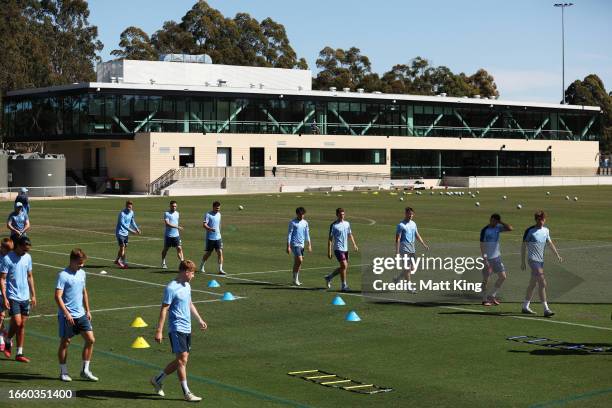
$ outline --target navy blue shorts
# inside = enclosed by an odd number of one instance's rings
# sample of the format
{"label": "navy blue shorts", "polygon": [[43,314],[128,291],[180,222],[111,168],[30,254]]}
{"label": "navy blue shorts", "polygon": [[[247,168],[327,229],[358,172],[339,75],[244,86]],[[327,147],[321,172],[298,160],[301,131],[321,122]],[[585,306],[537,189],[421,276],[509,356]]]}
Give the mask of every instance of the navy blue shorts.
{"label": "navy blue shorts", "polygon": [[506,271],[503,263],[501,257],[495,257],[497,258],[492,258],[488,260],[489,267],[490,272],[497,273],[502,273]]}
{"label": "navy blue shorts", "polygon": [[538,276],[543,274],[544,262],[535,261],[533,260],[529,260],[529,264],[533,276]]}
{"label": "navy blue shorts", "polygon": [[182,245],[182,243],[180,237],[165,237],[164,244],[164,245],[166,248],[173,247],[181,247]]}
{"label": "navy blue shorts", "polygon": [[10,316],[14,316],[18,314],[20,314],[24,316],[29,316],[30,308],[30,301],[28,300],[24,301],[20,301],[9,299],[10,306],[9,309],[9,314]]}
{"label": "navy blue shorts", "polygon": [[175,332],[169,332],[168,334],[170,339],[172,351],[173,353],[178,354],[176,353],[190,352],[191,346],[191,333]]}
{"label": "navy blue shorts", "polygon": [[349,259],[349,255],[348,251],[345,251],[335,250],[334,253],[336,257],[336,259],[340,262],[347,261],[347,263]]}
{"label": "navy blue shorts", "polygon": [[124,236],[117,234],[116,237],[117,241],[119,246],[126,247],[127,247],[129,238],[129,236]]}
{"label": "navy blue shorts", "polygon": [[294,256],[299,257],[303,257],[304,255],[304,247],[302,246],[291,246],[291,250]]}
{"label": "navy blue shorts", "polygon": [[215,250],[222,250],[223,248],[223,243],[222,239],[216,240],[212,240],[206,239],[205,251],[208,252]]}
{"label": "navy blue shorts", "polygon": [[90,321],[85,314],[77,319],[73,319],[75,324],[71,326],[64,316],[58,315],[59,337],[62,338],[71,338],[83,332],[89,331],[93,331],[93,329]]}

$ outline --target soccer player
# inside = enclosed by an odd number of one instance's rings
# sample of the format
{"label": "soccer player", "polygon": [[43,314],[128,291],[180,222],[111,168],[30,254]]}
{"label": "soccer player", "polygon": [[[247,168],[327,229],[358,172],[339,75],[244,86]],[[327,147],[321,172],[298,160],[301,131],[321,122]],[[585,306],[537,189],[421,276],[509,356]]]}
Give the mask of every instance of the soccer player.
{"label": "soccer player", "polygon": [[206,231],[205,246],[205,252],[201,260],[200,271],[205,274],[205,263],[211,255],[213,251],[216,251],[218,259],[218,272],[221,276],[227,274],[223,269],[223,243],[221,235],[221,215],[220,211],[221,203],[215,200],[212,204],[212,210],[205,214],[203,223],[203,227]]}
{"label": "soccer player", "polygon": [[[4,337],[6,334],[4,324],[5,315],[4,300],[2,293],[0,293],[0,352],[3,352],[5,348]],[[4,258],[9,252],[13,250],[13,241],[9,238],[3,238],[0,242],[0,271],[4,262]]]}
{"label": "soccer player", "polygon": [[164,246],[161,254],[162,258],[162,262],[161,266],[163,269],[167,269],[166,259],[166,255],[170,247],[175,247],[177,251],[177,256],[181,263],[184,259],[182,245],[179,231],[183,231],[183,227],[179,225],[179,213],[177,210],[177,202],[173,200],[169,204],[169,210],[164,213],[165,234],[164,237]]}
{"label": "soccer player", "polygon": [[531,271],[531,278],[527,288],[524,302],[522,306],[522,312],[526,314],[536,314],[529,308],[536,284],[538,287],[539,296],[544,308],[544,317],[550,317],[555,314],[548,306],[546,294],[546,282],[544,274],[544,255],[546,243],[550,246],[560,262],[564,261],[559,253],[550,236],[550,231],[545,225],[547,214],[543,211],[537,211],[534,215],[536,224],[526,229],[523,237],[523,241],[521,249],[521,269],[526,270],[525,258],[526,254]]}
{"label": "soccer player", "polygon": [[10,231],[10,236],[14,243],[14,245],[21,236],[25,236],[27,232],[30,228],[30,224],[28,215],[23,206],[22,202],[16,202],[14,211],[10,213],[7,222],[7,227]]}
{"label": "soccer player", "polygon": [[200,316],[191,299],[191,290],[190,283],[195,275],[195,264],[189,260],[180,262],[178,276],[167,285],[164,292],[155,338],[158,343],[162,343],[164,323],[168,314],[168,333],[172,351],[176,356],[174,360],[168,364],[164,370],[150,380],[155,390],[160,397],[165,395],[162,385],[164,378],[176,371],[183,391],[185,400],[191,402],[198,402],[202,399],[191,392],[187,383],[187,373],[186,369],[191,347],[191,317],[192,313],[197,319],[201,330],[207,330],[207,324]]}
{"label": "soccer player", "polygon": [[82,269],[87,258],[86,254],[79,247],[71,250],[69,266],[58,273],[55,292],[55,300],[58,306],[58,321],[60,342],[58,352],[60,371],[60,380],[66,382],[73,381],[68,373],[66,363],[69,345],[73,336],[80,334],[84,340],[84,345],[82,353],[82,369],[79,377],[91,381],[98,381],[97,377],[92,374],[89,367],[93,351],[95,339],[92,327],[88,293],[86,287],[86,275],[84,270]]}
{"label": "soccer player", "polygon": [[[502,221],[499,214],[495,213],[490,216],[489,224],[482,228],[480,235],[480,245],[481,255],[484,260],[485,265],[482,271],[483,276],[482,289],[483,298],[482,305],[485,306],[499,305],[500,303],[497,295],[506,279],[506,270],[501,258],[500,247],[500,233],[507,232],[514,230],[512,226]],[[489,279],[492,273],[496,273],[498,277],[490,294],[487,294],[487,287]]]}
{"label": "soccer player", "polygon": [[287,249],[287,254],[294,254],[293,275],[293,284],[297,286],[301,285],[299,278],[299,274],[303,260],[305,245],[308,241],[308,252],[312,252],[311,241],[309,231],[309,223],[304,219],[306,211],[303,206],[295,209],[296,217],[290,221],[288,225]]}
{"label": "soccer player", "polygon": [[359,251],[351,230],[350,223],[345,220],[345,210],[337,207],[336,212],[337,219],[330,225],[328,244],[328,258],[332,260],[332,248],[339,263],[339,267],[325,277],[327,288],[331,288],[331,281],[336,275],[340,274],[341,278],[341,291],[349,291],[347,280],[348,262],[349,258],[348,247],[348,241],[350,238],[355,251]]}
{"label": "soccer player", "polygon": [[[415,213],[412,207],[405,207],[405,218],[396,226],[395,247],[395,252],[400,255],[408,257],[410,263],[410,267],[402,271],[395,281],[406,280],[410,282],[416,250],[415,244],[415,240],[417,240],[423,245],[426,250],[429,250],[429,246],[424,241],[418,231],[417,225],[413,220]],[[410,293],[416,293],[413,289]]]}
{"label": "soccer player", "polygon": [[4,353],[7,358],[11,357],[12,339],[16,334],[17,340],[17,346],[16,361],[27,363],[31,360],[23,355],[23,350],[25,335],[25,325],[29,315],[30,310],[30,306],[35,307],[37,302],[33,275],[32,270],[32,260],[28,252],[31,248],[31,242],[28,237],[22,236],[18,240],[14,250],[3,258],[2,267],[0,271],[0,288],[2,293],[4,304],[4,308],[9,310],[11,318],[10,328],[5,338],[5,348]]}
{"label": "soccer player", "polygon": [[28,215],[30,210],[29,202],[29,198],[27,194],[28,190],[27,188],[23,187],[20,190],[19,194],[16,196],[15,201],[15,205],[19,202],[23,205],[23,209]]}
{"label": "soccer player", "polygon": [[127,269],[128,267],[126,260],[126,250],[128,242],[129,233],[141,234],[141,231],[135,221],[135,215],[133,209],[133,202],[128,200],[125,204],[125,208],[119,213],[116,228],[116,236],[119,247],[117,256],[114,262],[116,264],[122,269]]}

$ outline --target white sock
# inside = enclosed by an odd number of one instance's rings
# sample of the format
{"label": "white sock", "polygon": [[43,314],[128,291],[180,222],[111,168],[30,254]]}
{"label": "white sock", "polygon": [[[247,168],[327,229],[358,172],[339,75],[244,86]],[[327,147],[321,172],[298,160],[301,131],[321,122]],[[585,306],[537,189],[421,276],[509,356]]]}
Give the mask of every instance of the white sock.
{"label": "white sock", "polygon": [[166,258],[162,258],[162,263],[165,264],[166,262]]}
{"label": "white sock", "polygon": [[499,289],[495,288],[493,292],[491,294],[492,297],[497,297],[497,293]]}
{"label": "white sock", "polygon": [[541,303],[543,304],[544,307],[544,310],[549,310],[549,307],[546,301]]}
{"label": "white sock", "polygon": [[65,364],[60,364],[60,371],[62,375],[66,375],[68,374],[67,365]]}
{"label": "white sock", "polygon": [[83,360],[83,367],[82,371],[85,372],[89,372],[89,367],[90,361],[87,361]]}
{"label": "white sock", "polygon": [[17,355],[22,355],[23,353],[23,347],[17,347]]}
{"label": "white sock", "polygon": [[155,381],[159,384],[161,384],[163,380],[166,376],[166,373],[163,371],[162,371],[155,377]]}
{"label": "white sock", "polygon": [[525,300],[523,303],[523,308],[528,309],[530,305],[530,300]]}
{"label": "white sock", "polygon": [[4,336],[1,332],[0,334],[0,345],[3,344],[4,344]]}
{"label": "white sock", "polygon": [[342,286],[347,286],[347,282],[346,281],[342,281]]}
{"label": "white sock", "polygon": [[221,271],[223,270],[223,265],[224,264],[220,263],[218,265],[218,270]]}
{"label": "white sock", "polygon": [[180,382],[183,390],[184,394],[186,394],[190,393],[190,391],[188,387],[187,382],[188,381],[184,380]]}

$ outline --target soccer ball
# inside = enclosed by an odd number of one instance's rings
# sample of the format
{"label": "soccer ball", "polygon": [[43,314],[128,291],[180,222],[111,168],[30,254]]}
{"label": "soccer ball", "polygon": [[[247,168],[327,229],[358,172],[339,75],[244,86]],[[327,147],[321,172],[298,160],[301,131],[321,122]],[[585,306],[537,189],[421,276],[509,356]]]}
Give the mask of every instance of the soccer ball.
{"label": "soccer ball", "polygon": [[435,192],[431,191],[430,195],[434,195],[434,193]]}
{"label": "soccer ball", "polygon": [[578,201],[578,197],[575,196],[573,199],[575,200],[573,201]]}
{"label": "soccer ball", "polygon": [[546,195],[550,195],[551,194],[548,190],[548,192],[546,192]]}
{"label": "soccer ball", "polygon": [[507,198],[507,197],[505,194],[502,198],[504,199],[502,200],[506,200]]}
{"label": "soccer ball", "polygon": [[478,191],[477,189],[476,194],[480,194],[479,189]]}
{"label": "soccer ball", "polygon": [[399,197],[399,201],[404,201],[404,198],[403,197]]}
{"label": "soccer ball", "polygon": [[481,205],[479,204],[481,203],[477,202],[474,204],[478,207]]}
{"label": "soccer ball", "polygon": [[522,205],[520,204],[518,204],[517,207],[517,209],[520,209],[518,210],[522,209]]}
{"label": "soccer ball", "polygon": [[240,210],[244,210],[244,206],[243,205],[239,205],[238,208]]}
{"label": "soccer ball", "polygon": [[567,199],[565,200],[570,200],[570,197],[568,196],[564,197]]}

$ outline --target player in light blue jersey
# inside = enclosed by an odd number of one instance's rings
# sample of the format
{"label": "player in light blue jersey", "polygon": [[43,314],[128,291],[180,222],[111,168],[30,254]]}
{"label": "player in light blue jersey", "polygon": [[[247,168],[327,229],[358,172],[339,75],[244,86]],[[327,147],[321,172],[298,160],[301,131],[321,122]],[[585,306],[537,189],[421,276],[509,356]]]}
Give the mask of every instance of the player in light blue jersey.
{"label": "player in light blue jersey", "polygon": [[[2,293],[0,293],[0,352],[4,352],[5,346],[4,338],[6,335],[4,324],[5,315],[4,300]],[[2,270],[4,261],[4,257],[13,250],[13,241],[9,238],[4,237],[0,243],[0,271]]]}
{"label": "player in light blue jersey", "polygon": [[227,274],[223,269],[223,263],[224,259],[223,252],[223,243],[221,235],[221,215],[220,211],[221,203],[215,200],[212,204],[212,210],[205,214],[203,222],[203,227],[206,231],[205,244],[205,251],[200,264],[200,271],[205,274],[205,264],[211,255],[213,251],[216,251],[218,260],[218,272],[221,276]]}
{"label": "player in light blue jersey", "polygon": [[341,278],[341,291],[349,291],[347,280],[348,262],[349,258],[348,247],[348,241],[350,238],[355,251],[359,251],[353,235],[349,222],[345,221],[345,210],[337,207],[336,212],[337,219],[330,225],[328,244],[328,258],[332,260],[332,249],[339,263],[339,267],[329,274],[324,277],[326,282],[327,288],[331,288],[331,281],[336,275],[340,274]]}
{"label": "player in light blue jersey", "polygon": [[296,217],[290,221],[288,226],[287,247],[287,254],[294,254],[293,275],[293,284],[297,286],[301,285],[299,278],[299,273],[303,262],[304,250],[307,242],[308,253],[312,251],[311,241],[309,231],[309,225],[305,218],[306,211],[303,206],[296,208]]}
{"label": "player in light blue jersey", "polygon": [[[413,271],[413,263],[416,256],[416,241],[418,240],[427,251],[429,247],[424,241],[420,234],[419,234],[417,226],[413,219],[415,215],[414,209],[410,207],[405,207],[405,218],[396,226],[395,245],[395,253],[403,257],[407,257],[409,261],[409,268],[403,270],[400,274],[394,281],[396,283],[402,280],[410,282]],[[415,291],[411,289],[410,293],[415,293]]]}
{"label": "player in light blue jersey", "polygon": [[128,245],[128,241],[129,233],[141,234],[141,231],[136,223],[133,208],[133,202],[128,200],[125,204],[125,208],[118,214],[116,229],[116,236],[119,247],[117,256],[114,263],[123,269],[127,269],[128,267],[126,260],[126,249]]}
{"label": "player in light blue jersey", "polygon": [[[483,276],[482,289],[483,298],[482,303],[485,306],[499,305],[498,293],[507,277],[505,267],[502,261],[500,250],[500,233],[507,232],[514,230],[512,226],[502,221],[500,215],[496,213],[491,215],[489,222],[481,231],[480,236],[480,245],[481,255],[484,260],[485,266],[482,271]],[[492,273],[497,273],[497,280],[491,293],[487,294],[487,287],[489,279]]]}
{"label": "player in light blue jersey", "polygon": [[546,289],[547,285],[544,274],[544,255],[546,244],[550,246],[560,262],[564,261],[559,253],[550,236],[549,228],[545,227],[546,215],[545,211],[537,211],[534,216],[536,224],[527,228],[523,236],[523,242],[521,248],[521,269],[526,270],[525,258],[527,258],[531,271],[531,278],[526,293],[522,308],[522,312],[526,314],[536,314],[529,307],[536,285],[538,286],[539,296],[544,308],[544,317],[552,317],[555,313],[550,309],[547,302]]}
{"label": "player in light blue jersey", "polygon": [[181,263],[184,259],[181,239],[180,238],[180,232],[184,229],[179,223],[179,213],[177,210],[177,202],[173,200],[169,204],[169,210],[164,213],[164,218],[163,218],[165,227],[164,242],[164,246],[161,254],[162,258],[162,262],[161,267],[167,270],[166,257],[169,247],[175,247],[177,251],[177,256]]}
{"label": "player in light blue jersey", "polygon": [[158,343],[162,343],[164,323],[168,315],[168,333],[172,351],[176,356],[174,360],[168,364],[164,370],[150,380],[157,394],[161,396],[165,395],[162,385],[164,378],[176,371],[183,391],[185,400],[191,402],[198,402],[202,399],[194,395],[189,389],[187,382],[187,373],[186,368],[191,348],[191,316],[194,315],[197,319],[201,330],[207,330],[207,324],[200,316],[191,299],[191,288],[190,283],[195,275],[195,264],[189,260],[180,262],[178,276],[165,287],[155,339]]}
{"label": "player in light blue jersey", "polygon": [[4,257],[1,267],[0,274],[0,288],[4,303],[4,308],[9,310],[11,318],[10,328],[5,338],[5,348],[4,353],[7,358],[10,358],[12,349],[12,337],[16,335],[17,339],[17,346],[16,361],[27,363],[31,360],[23,355],[23,349],[25,337],[25,325],[28,319],[30,312],[30,306],[35,307],[37,303],[36,294],[32,269],[32,258],[28,253],[31,248],[31,242],[28,237],[22,236],[18,240],[14,250]]}
{"label": "player in light blue jersey", "polygon": [[92,357],[95,340],[91,320],[89,298],[86,286],[86,272],[82,269],[87,258],[86,254],[79,248],[76,248],[71,251],[70,256],[69,266],[58,273],[55,291],[55,300],[58,306],[58,321],[60,342],[58,352],[58,356],[60,368],[60,380],[66,382],[72,381],[66,365],[68,350],[72,337],[80,333],[83,338],[84,344],[82,355],[82,366],[80,377],[89,381],[99,381],[90,370],[90,362]]}
{"label": "player in light blue jersey", "polygon": [[28,213],[24,209],[22,202],[16,202],[15,205],[14,211],[9,214],[7,221],[7,227],[10,232],[10,236],[13,241],[14,246],[18,240],[22,236],[26,236],[27,231],[30,229],[30,223]]}

